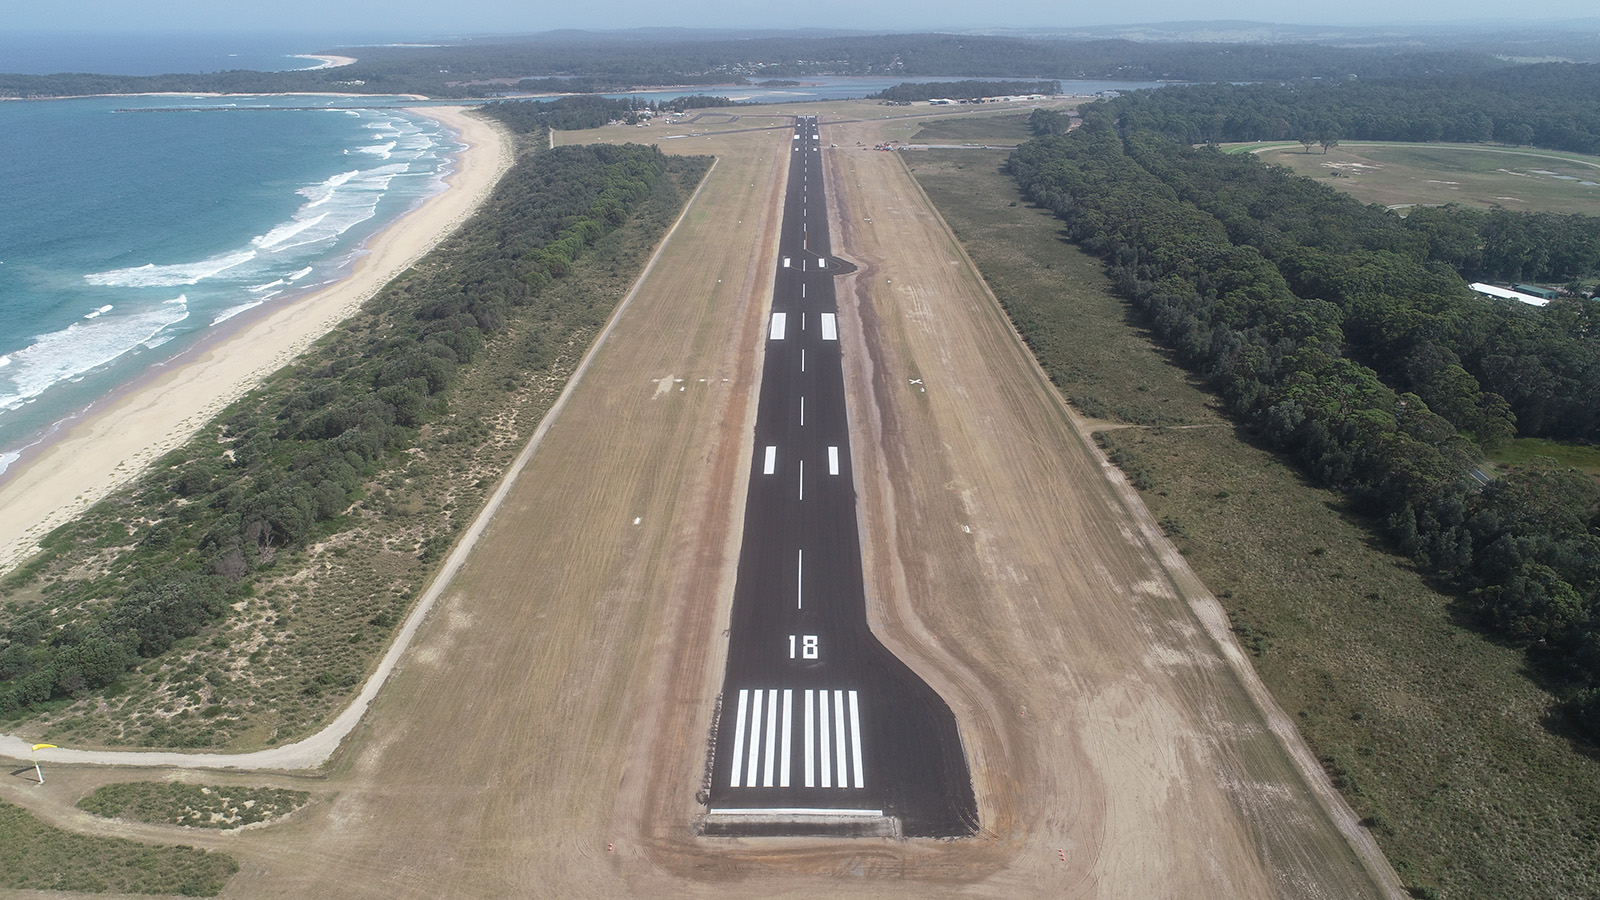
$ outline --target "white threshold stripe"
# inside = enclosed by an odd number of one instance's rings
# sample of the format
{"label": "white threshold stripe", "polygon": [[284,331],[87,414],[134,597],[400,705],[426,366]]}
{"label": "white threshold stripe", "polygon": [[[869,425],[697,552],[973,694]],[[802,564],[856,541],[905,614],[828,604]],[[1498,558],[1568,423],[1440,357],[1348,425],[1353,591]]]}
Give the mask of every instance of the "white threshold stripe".
{"label": "white threshold stripe", "polygon": [[819,719],[819,755],[821,766],[820,786],[824,788],[832,788],[831,769],[832,744],[830,737],[828,706],[828,691],[818,691]]}
{"label": "white threshold stripe", "polygon": [[807,689],[804,693],[804,746],[805,750],[804,765],[804,786],[808,788],[815,788],[815,773],[814,692]]}
{"label": "white threshold stripe", "polygon": [[785,788],[790,787],[792,727],[792,689],[784,689],[783,694],[783,714],[782,747],[780,765],[779,786]]}
{"label": "white threshold stripe", "polygon": [[[839,455],[837,446],[828,446],[828,457],[829,475],[834,476],[839,475]],[[771,458],[771,451],[776,448],[769,448],[769,465]]]}
{"label": "white threshold stripe", "polygon": [[765,746],[763,777],[763,787],[774,787],[774,770],[778,709],[778,691],[774,689],[768,692]]}
{"label": "white threshold stripe", "polygon": [[762,703],[765,692],[755,689],[752,693],[751,715],[754,725],[749,750],[745,783],[745,787],[755,787],[758,775],[757,768],[759,753],[759,724],[762,719]]}
{"label": "white threshold stripe", "polygon": [[730,786],[736,788],[740,786],[741,777],[742,753],[747,710],[748,690],[742,688],[739,693],[736,721],[735,740],[731,764],[732,768]]}
{"label": "white threshold stripe", "polygon": [[785,336],[786,326],[786,313],[773,313],[769,335],[771,340],[783,340]]}
{"label": "white threshold stripe", "polygon": [[847,736],[845,732],[844,705],[844,691],[833,691],[836,729],[837,775],[837,786],[841,788],[848,788],[847,770]]}
{"label": "white threshold stripe", "polygon": [[837,340],[837,330],[836,315],[832,313],[821,313],[821,324],[823,339],[829,341]]}
{"label": "white threshold stripe", "polygon": [[769,445],[765,447],[763,474],[767,475],[771,475],[775,473],[776,451],[776,445]]}
{"label": "white threshold stripe", "polygon": [[773,808],[741,808],[713,809],[708,815],[715,816],[745,817],[784,816],[847,817],[883,817],[883,810],[785,807]]}
{"label": "white threshold stripe", "polygon": [[853,772],[853,783],[855,788],[859,789],[864,787],[860,723],[858,700],[858,694],[856,690],[848,691],[852,741],[851,741]]}

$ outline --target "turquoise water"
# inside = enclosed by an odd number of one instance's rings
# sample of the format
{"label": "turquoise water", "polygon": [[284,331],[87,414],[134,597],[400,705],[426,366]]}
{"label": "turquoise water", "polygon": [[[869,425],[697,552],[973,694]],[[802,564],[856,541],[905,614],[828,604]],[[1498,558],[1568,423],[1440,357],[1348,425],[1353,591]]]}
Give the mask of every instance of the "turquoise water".
{"label": "turquoise water", "polygon": [[68,417],[177,355],[233,316],[327,284],[346,271],[370,236],[441,188],[458,145],[444,126],[396,108],[346,108],[386,98],[174,96],[0,103],[0,249],[0,470]]}

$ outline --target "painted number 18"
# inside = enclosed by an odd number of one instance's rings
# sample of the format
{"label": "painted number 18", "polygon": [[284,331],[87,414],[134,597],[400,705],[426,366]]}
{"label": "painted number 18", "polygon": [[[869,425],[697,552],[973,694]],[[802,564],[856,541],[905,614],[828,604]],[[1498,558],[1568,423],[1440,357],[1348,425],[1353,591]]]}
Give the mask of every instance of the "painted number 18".
{"label": "painted number 18", "polygon": [[817,635],[807,635],[799,636],[790,634],[789,639],[789,651],[791,660],[797,658],[797,648],[801,658],[809,660],[819,659],[819,641]]}

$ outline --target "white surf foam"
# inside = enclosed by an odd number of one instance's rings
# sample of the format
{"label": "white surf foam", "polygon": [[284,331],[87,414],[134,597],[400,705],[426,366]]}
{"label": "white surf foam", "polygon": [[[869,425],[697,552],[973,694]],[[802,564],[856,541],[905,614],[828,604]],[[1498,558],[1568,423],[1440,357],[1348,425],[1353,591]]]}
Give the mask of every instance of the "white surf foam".
{"label": "white surf foam", "polygon": [[197,262],[162,265],[150,263],[140,266],[84,275],[86,282],[96,285],[120,287],[157,287],[192,286],[205,279],[215,276],[245,263],[255,258],[257,251],[246,249],[219,254]]}
{"label": "white surf foam", "polygon": [[308,275],[313,271],[313,267],[308,266],[288,276],[287,279],[290,282],[296,282]]}
{"label": "white surf foam", "polygon": [[147,345],[170,327],[188,318],[187,296],[181,297],[128,315],[103,317],[90,321],[75,322],[64,329],[38,336],[30,346],[9,354],[10,363],[0,377],[0,410],[13,410],[34,399],[55,384],[78,379],[142,345]]}
{"label": "white surf foam", "polygon": [[83,319],[95,319],[115,308],[111,305],[104,305],[84,315]]}

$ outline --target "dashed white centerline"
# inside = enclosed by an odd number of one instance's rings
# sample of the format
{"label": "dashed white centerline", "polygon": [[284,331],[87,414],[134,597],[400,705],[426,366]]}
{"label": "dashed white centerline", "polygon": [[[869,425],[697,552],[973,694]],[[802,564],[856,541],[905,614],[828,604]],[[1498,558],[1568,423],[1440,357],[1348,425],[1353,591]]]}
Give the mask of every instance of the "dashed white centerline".
{"label": "dashed white centerline", "polygon": [[806,370],[806,364],[805,351],[803,348],[801,351],[800,369],[803,374]]}
{"label": "dashed white centerline", "polygon": [[797,609],[803,609],[803,548],[797,551]]}
{"label": "dashed white centerline", "polygon": [[804,475],[804,463],[802,459],[799,463],[799,494],[798,499],[803,501]]}
{"label": "dashed white centerline", "polygon": [[800,399],[799,416],[799,423],[803,428],[805,420],[805,399],[802,395]]}

